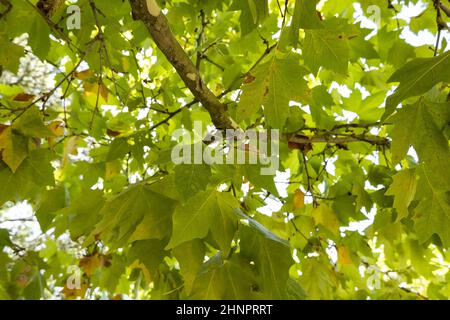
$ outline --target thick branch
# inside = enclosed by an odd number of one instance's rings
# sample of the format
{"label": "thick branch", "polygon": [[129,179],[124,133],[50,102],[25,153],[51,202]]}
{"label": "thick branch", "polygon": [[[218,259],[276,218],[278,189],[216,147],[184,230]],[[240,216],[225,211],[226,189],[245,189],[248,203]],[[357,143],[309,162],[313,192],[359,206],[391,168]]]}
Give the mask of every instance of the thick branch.
{"label": "thick branch", "polygon": [[446,6],[442,3],[442,0],[439,4],[439,6],[444,13],[449,17],[450,17],[450,8]]}
{"label": "thick branch", "polygon": [[321,143],[326,142],[324,143],[339,144],[346,144],[352,142],[365,142],[369,143],[373,145],[389,145],[389,140],[385,138],[377,136],[371,135],[350,135],[346,136],[330,135],[320,135],[307,137],[307,136],[298,135],[294,135],[289,137],[289,141],[295,143],[305,145],[315,143]]}
{"label": "thick branch", "polygon": [[170,29],[167,19],[154,0],[129,0],[131,5],[134,20],[141,20],[147,28],[156,44],[173,66],[196,99],[206,108],[210,115],[215,126],[219,129],[238,128],[237,124],[228,116],[225,105],[209,90],[202,80],[198,70],[182,47],[175,38]]}
{"label": "thick branch", "polygon": [[[235,121],[228,116],[226,109],[226,105],[220,102],[219,98],[212,93],[203,82],[198,69],[178,42],[170,29],[167,19],[157,4],[155,0],[129,0],[131,4],[133,19],[142,21],[149,31],[156,44],[176,70],[197,101],[203,105],[209,113],[215,126],[219,129],[237,129],[239,128]],[[324,134],[311,137],[307,137],[299,135],[293,135],[288,138],[290,142],[301,144],[307,144],[321,142],[326,142],[334,144],[345,144],[351,142],[365,142],[375,145],[386,145],[389,143],[387,139],[375,136],[367,135],[349,135],[345,136],[337,135],[328,135]],[[259,63],[276,45],[268,47],[265,53],[257,63]]]}

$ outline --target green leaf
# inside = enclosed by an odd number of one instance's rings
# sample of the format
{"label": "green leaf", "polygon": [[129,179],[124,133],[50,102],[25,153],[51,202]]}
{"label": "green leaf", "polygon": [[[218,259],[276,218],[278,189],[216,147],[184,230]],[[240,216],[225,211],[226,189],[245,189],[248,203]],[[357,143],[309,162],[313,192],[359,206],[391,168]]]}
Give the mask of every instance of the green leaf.
{"label": "green leaf", "polygon": [[109,148],[108,153],[106,159],[108,161],[110,161],[123,158],[130,150],[130,147],[126,138],[118,138],[113,140]]}
{"label": "green leaf", "polygon": [[394,207],[397,211],[399,220],[408,216],[408,208],[414,198],[416,190],[417,184],[417,180],[414,169],[404,170],[399,172],[393,176],[393,182],[385,194],[394,196]]}
{"label": "green leaf", "polygon": [[44,123],[42,119],[42,115],[37,108],[29,108],[26,112],[22,114],[18,120],[13,124],[13,128],[20,132],[22,134],[29,137],[46,138],[50,137],[54,137],[55,135]]}
{"label": "green leaf", "polygon": [[124,272],[127,265],[126,257],[118,255],[114,255],[110,265],[105,268],[101,275],[99,285],[104,288],[110,292],[115,292],[121,276]]}
{"label": "green leaf", "polygon": [[232,221],[232,217],[231,213],[234,201],[214,190],[210,190],[198,193],[195,197],[191,198],[183,205],[176,208],[173,217],[173,231],[171,240],[166,248],[173,248],[184,242],[199,238],[200,239],[205,238],[210,230],[213,232],[213,238],[217,241],[220,248],[226,252],[229,252],[230,243],[235,231],[235,227]]}
{"label": "green leaf", "polygon": [[2,182],[0,185],[0,204],[2,204],[8,200],[23,200],[32,198],[34,199],[37,193],[44,191],[46,187],[54,185],[54,179],[53,168],[51,164],[52,156],[51,152],[48,150],[42,149],[44,150],[34,150],[29,153],[29,155],[22,163],[14,173],[2,163],[0,163],[0,179]]}
{"label": "green leaf", "polygon": [[143,264],[149,272],[151,277],[154,278],[158,269],[159,265],[163,262],[164,257],[167,255],[167,251],[164,250],[164,243],[159,240],[152,239],[154,240],[148,240],[138,241],[134,242],[128,253],[128,258],[129,264],[137,260]]}
{"label": "green leaf", "polygon": [[193,239],[195,240],[185,242],[174,248],[172,252],[177,259],[180,265],[180,271],[183,277],[184,281],[184,290],[188,296],[190,294],[195,280],[202,266],[204,261],[206,248],[202,241],[198,239]]}
{"label": "green leaf", "polygon": [[[75,240],[87,234],[93,230],[100,217],[98,213],[104,204],[103,193],[99,190],[92,190],[88,189],[86,190],[82,190],[81,194],[76,197],[73,197],[71,205],[63,209],[64,218],[65,219],[56,224],[59,226],[58,230],[62,233],[66,227],[70,232],[71,237]],[[39,213],[42,214],[43,210],[51,208],[50,204],[46,204],[45,208],[40,208]],[[53,196],[61,197],[64,195],[55,193]],[[62,201],[64,200],[60,198],[55,200]]]}
{"label": "green leaf", "polygon": [[442,189],[450,190],[450,162],[447,160],[450,159],[450,149],[447,141],[428,110],[436,107],[422,99],[420,99],[416,104],[404,106],[393,118],[394,124],[394,128],[392,132],[392,155],[394,163],[397,163],[404,158],[411,144],[419,155],[419,160],[425,164],[430,172],[430,176],[434,182]]}
{"label": "green leaf", "polygon": [[31,23],[31,27],[29,30],[29,37],[28,44],[32,49],[34,54],[42,60],[46,59],[50,49],[50,36],[49,38],[50,29],[49,27],[41,15],[36,12],[33,18],[33,22]]}
{"label": "green leaf", "polygon": [[210,229],[212,236],[218,245],[224,256],[228,256],[231,249],[231,243],[234,237],[237,227],[237,223],[236,218],[233,210],[239,206],[238,202],[231,194],[222,192],[223,193],[216,193],[218,209],[213,217],[212,223]]}
{"label": "green leaf", "polygon": [[51,163],[54,157],[54,155],[50,150],[46,149],[38,149],[29,152],[29,155],[23,162],[16,172],[14,177],[16,181],[18,186],[24,187],[30,183],[33,185],[41,187],[51,186],[55,185],[54,170]]}
{"label": "green leaf", "polygon": [[255,268],[251,265],[249,261],[239,255],[234,255],[231,259],[224,261],[219,253],[207,261],[203,266],[202,270],[194,283],[190,299],[250,299],[261,298],[258,287],[257,277]]}
{"label": "green leaf", "polygon": [[0,65],[3,66],[10,71],[14,73],[17,73],[20,63],[20,58],[24,56],[24,48],[11,42],[2,34],[0,34]]}
{"label": "green leaf", "polygon": [[302,275],[300,279],[300,284],[307,294],[308,298],[313,300],[320,299],[332,299],[333,295],[333,290],[337,284],[336,277],[331,268],[326,262],[317,258],[308,258],[303,261],[302,270]]}
{"label": "green leaf", "polygon": [[234,0],[232,5],[230,9],[235,11],[240,10],[241,12],[239,22],[240,20],[241,32],[242,36],[246,35],[253,31],[268,15],[269,12],[268,7],[268,0]]}
{"label": "green leaf", "polygon": [[415,229],[420,241],[423,242],[427,241],[433,234],[437,234],[446,248],[450,247],[450,193],[448,188],[444,189],[438,184],[436,184],[432,175],[436,174],[425,165],[421,165],[417,170],[419,178],[416,193],[416,199],[421,201],[419,204],[414,210]]}
{"label": "green leaf", "polygon": [[140,183],[130,187],[126,190],[108,200],[100,211],[101,220],[97,225],[91,235],[98,235],[106,240],[112,241],[118,245],[128,242],[131,236],[133,240],[143,238],[136,233],[141,222],[145,220],[146,224],[145,229],[145,238],[162,239],[169,236],[171,231],[171,216],[176,202],[164,196],[153,191],[144,183]]}
{"label": "green leaf", "polygon": [[336,72],[342,74],[347,74],[348,70],[348,63],[350,58],[349,47],[349,39],[353,38],[357,33],[349,28],[344,21],[338,20],[330,20],[327,24],[323,24],[324,28],[305,30],[305,38],[303,46],[303,56],[306,64],[315,75],[317,73],[320,67],[322,67]]}
{"label": "green leaf", "polygon": [[203,163],[201,164],[181,164],[175,167],[175,180],[177,187],[179,193],[184,202],[185,201],[195,195],[199,192],[206,189],[210,179],[211,173],[211,169],[209,165]]}
{"label": "green leaf", "polygon": [[388,54],[388,58],[390,62],[394,65],[394,67],[398,68],[402,67],[405,63],[407,61],[412,58],[416,58],[415,57],[414,47],[410,45],[403,41],[395,41],[394,44],[390,50]]}
{"label": "green leaf", "polygon": [[286,240],[282,239],[270,231],[263,225],[259,222],[251,217],[245,214],[241,209],[237,208],[234,211],[234,212],[238,218],[243,220],[246,221],[251,229],[257,232],[263,237],[270,240],[277,242],[278,242],[282,245],[287,246],[289,246],[289,244]]}
{"label": "green leaf", "polygon": [[292,46],[296,47],[299,39],[299,29],[313,29],[321,27],[321,22],[317,14],[316,7],[317,1],[300,0],[296,0],[295,5],[294,12],[289,30],[289,41]]}
{"label": "green leaf", "polygon": [[2,132],[0,136],[0,145],[1,157],[4,162],[8,165],[12,172],[15,172],[27,156],[28,152],[28,142],[26,138],[16,133],[9,127]]}
{"label": "green leaf", "polygon": [[290,100],[298,99],[302,94],[306,83],[302,77],[307,73],[305,69],[300,66],[296,55],[291,55],[284,57],[276,55],[272,55],[271,59],[267,62],[260,65],[251,72],[251,77],[252,81],[243,85],[240,99],[237,111],[237,120],[240,121],[250,119],[258,111],[261,106],[264,106],[264,112],[266,119],[268,125],[273,128],[282,128],[286,121],[288,114]]}
{"label": "green leaf", "polygon": [[261,290],[267,299],[283,299],[287,297],[287,283],[289,276],[289,269],[293,262],[289,246],[275,238],[267,232],[261,233],[253,228],[243,227],[241,230],[241,252],[243,256],[252,261],[255,261],[255,265],[258,270],[261,281]]}
{"label": "green leaf", "polygon": [[275,185],[274,177],[270,175],[261,175],[262,166],[254,164],[245,164],[237,167],[242,170],[242,173],[255,187],[267,190],[268,191],[278,197],[278,191]]}
{"label": "green leaf", "polygon": [[336,235],[340,234],[339,233],[340,222],[335,212],[326,204],[322,204],[315,208],[314,209],[312,213],[312,214],[316,223],[316,224],[320,224],[324,227],[329,231]]}
{"label": "green leaf", "polygon": [[431,197],[424,199],[416,208],[416,228],[419,239],[423,242],[427,241],[434,234],[438,234],[446,248],[450,247],[450,192],[440,192],[433,189]]}
{"label": "green leaf", "polygon": [[217,254],[211,258],[204,264],[202,272],[199,275],[195,280],[190,298],[193,299],[201,299],[218,300],[223,299],[225,295],[224,293],[225,289],[222,271],[222,267],[223,263],[222,258],[220,254]]}
{"label": "green leaf", "polygon": [[288,278],[288,286],[287,288],[289,299],[294,300],[305,300],[307,297],[306,293],[303,288],[302,288],[298,282],[290,278],[289,280]]}
{"label": "green leaf", "polygon": [[297,28],[308,29],[315,29],[321,27],[321,21],[318,15],[316,8],[318,1],[316,0],[295,0],[295,9],[292,23],[293,27],[298,26]]}
{"label": "green leaf", "polygon": [[4,246],[8,246],[12,247],[13,245],[13,244],[10,238],[9,233],[7,229],[1,229],[0,227],[0,247],[3,248]]}
{"label": "green leaf", "polygon": [[57,213],[60,209],[64,208],[66,202],[66,198],[65,189],[61,188],[57,188],[52,190],[48,190],[44,193],[43,193],[36,210],[36,217],[39,223],[42,230],[46,232],[49,228],[53,219],[54,219]]}
{"label": "green leaf", "polygon": [[440,82],[450,82],[450,74],[448,71],[450,68],[450,52],[431,58],[418,58],[411,61],[395,72],[388,80],[388,82],[399,82],[400,84],[392,95],[387,98],[386,105],[386,110],[383,118],[385,119],[394,112],[399,103],[410,97],[418,96],[423,94],[430,90],[432,87]]}

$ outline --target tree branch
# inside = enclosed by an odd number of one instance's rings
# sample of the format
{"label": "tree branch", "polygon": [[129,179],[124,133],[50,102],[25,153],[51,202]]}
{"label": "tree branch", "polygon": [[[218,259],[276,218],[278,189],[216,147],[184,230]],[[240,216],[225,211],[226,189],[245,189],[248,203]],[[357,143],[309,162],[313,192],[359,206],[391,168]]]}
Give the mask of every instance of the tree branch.
{"label": "tree branch", "polygon": [[155,0],[129,0],[132,9],[133,19],[142,21],[149,31],[158,48],[160,49],[175,69],[194,96],[205,108],[209,113],[215,126],[219,129],[239,128],[236,122],[228,116],[226,105],[221,102],[203,82],[199,72],[187,54],[175,38],[171,31],[166,17],[162,12]]}
{"label": "tree branch", "polygon": [[439,4],[439,6],[444,13],[449,17],[450,17],[450,8],[446,6],[441,2],[443,1],[440,1]]}
{"label": "tree branch", "polygon": [[0,4],[1,3],[6,7],[4,11],[0,13],[0,19],[4,18],[2,17],[4,16],[11,11],[12,7],[12,4],[7,0],[0,0]]}
{"label": "tree branch", "polygon": [[[209,113],[215,126],[219,129],[239,129],[239,127],[233,119],[227,113],[226,106],[219,99],[225,95],[223,94],[217,98],[203,82],[198,69],[194,64],[176,39],[171,30],[166,17],[162,12],[155,0],[129,0],[132,10],[133,19],[142,21],[149,31],[155,43],[176,70],[183,81],[195,97],[195,100],[202,104]],[[294,135],[288,136],[289,141],[300,144],[307,144],[321,142],[325,142],[335,144],[345,144],[351,142],[365,142],[375,145],[388,145],[389,141],[385,138],[369,135],[358,135],[354,134],[348,135],[326,133],[309,137],[299,135]],[[252,68],[261,62],[277,45],[267,46],[267,49],[261,57]],[[153,128],[168,121],[172,116],[155,125]]]}
{"label": "tree branch", "polygon": [[335,135],[333,134],[327,135],[322,135],[309,136],[297,135],[293,135],[289,137],[289,141],[295,143],[299,144],[304,145],[315,143],[322,143],[341,144],[345,144],[353,142],[365,142],[369,143],[373,145],[389,145],[389,141],[387,138],[371,135],[355,135],[357,134],[349,135]]}

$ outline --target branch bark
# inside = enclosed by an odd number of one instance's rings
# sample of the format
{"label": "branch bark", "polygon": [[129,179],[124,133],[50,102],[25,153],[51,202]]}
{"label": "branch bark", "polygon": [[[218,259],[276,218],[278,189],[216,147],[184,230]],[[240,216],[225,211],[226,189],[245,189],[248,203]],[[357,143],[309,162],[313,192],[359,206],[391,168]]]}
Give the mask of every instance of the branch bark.
{"label": "branch bark", "polygon": [[196,67],[174,36],[170,29],[166,16],[162,12],[154,0],[129,0],[131,4],[133,19],[142,21],[149,31],[153,39],[157,46],[163,53],[176,70],[178,74],[197,100],[205,107],[209,113],[215,126],[219,129],[237,129],[239,125],[228,115],[226,105],[219,100],[204,83]]}
{"label": "branch bark", "polygon": [[439,6],[444,13],[449,17],[450,17],[450,8],[446,6],[441,2],[443,1],[440,1],[439,4]]}
{"label": "branch bark", "polygon": [[310,137],[298,135],[294,135],[289,137],[289,141],[295,143],[305,145],[315,143],[322,143],[341,144],[345,144],[353,142],[365,142],[369,143],[373,145],[389,145],[389,141],[387,138],[371,135],[352,135],[344,136],[326,135],[322,135],[310,136]]}
{"label": "branch bark", "polygon": [[[192,93],[197,101],[209,112],[213,122],[217,129],[240,129],[237,123],[228,115],[226,105],[221,102],[219,97],[215,96],[202,80],[201,76],[198,69],[191,60],[185,51],[176,39],[171,30],[168,21],[166,17],[159,7],[155,0],[129,0],[132,10],[133,19],[142,21],[148,30],[157,46],[162,52],[176,70],[183,81]],[[373,145],[388,145],[389,141],[385,138],[375,136],[361,135],[355,135],[343,137],[323,134],[319,136],[307,137],[299,135],[293,135],[289,137],[289,141],[296,143],[303,144],[322,142],[326,142],[334,144],[342,144],[359,141],[367,142]],[[265,53],[257,63],[259,63],[275,46],[268,47]]]}
{"label": "branch bark", "polygon": [[4,18],[2,17],[4,16],[11,11],[12,7],[12,4],[8,1],[10,0],[0,0],[0,4],[1,3],[6,7],[4,11],[0,13],[0,19]]}

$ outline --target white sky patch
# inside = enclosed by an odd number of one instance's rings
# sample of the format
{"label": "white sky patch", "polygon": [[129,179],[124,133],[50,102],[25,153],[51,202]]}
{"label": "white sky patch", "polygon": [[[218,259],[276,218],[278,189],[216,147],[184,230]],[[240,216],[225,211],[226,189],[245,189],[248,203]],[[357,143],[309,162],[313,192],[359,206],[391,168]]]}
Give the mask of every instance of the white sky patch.
{"label": "white sky patch", "polygon": [[280,197],[285,198],[288,196],[287,191],[288,182],[289,182],[291,174],[290,173],[290,169],[286,169],[288,170],[284,172],[277,171],[276,173],[275,180],[275,184]]}
{"label": "white sky patch", "polygon": [[336,156],[332,156],[334,157],[329,158],[326,164],[325,170],[329,173],[334,176],[335,175],[335,171],[336,169],[335,164],[334,164],[338,157]]}
{"label": "white sky patch", "polygon": [[301,110],[308,114],[311,114],[310,106],[308,105],[300,105],[299,108],[300,106]]}
{"label": "white sky patch", "polygon": [[371,95],[371,93],[364,87],[359,83],[356,83],[354,88],[360,91],[361,93],[362,99],[365,99]]}
{"label": "white sky patch", "polygon": [[362,213],[368,218],[366,220],[350,222],[348,226],[344,227],[340,227],[340,231],[342,232],[349,231],[356,231],[360,233],[360,234],[364,234],[364,230],[369,227],[373,224],[376,213],[376,208],[372,208],[369,212],[367,212],[365,208],[361,209]]}
{"label": "white sky patch", "polygon": [[257,211],[265,215],[271,216],[273,212],[276,212],[280,210],[283,205],[281,202],[274,198],[269,196],[266,200],[265,198],[266,205],[257,209]]}
{"label": "white sky patch", "polygon": [[124,112],[128,112],[126,111],[125,111],[126,106],[124,109],[124,110],[119,110],[118,106],[114,105],[102,105],[102,109],[103,113],[110,112],[113,117],[114,115],[114,117],[121,113],[122,111]]}
{"label": "white sky patch", "polygon": [[381,131],[380,128],[374,127],[373,127],[369,130],[370,134],[374,135],[378,135],[380,132]]}
{"label": "white sky patch", "polygon": [[418,162],[418,156],[414,148],[412,147],[410,147],[407,153],[407,155],[411,156],[414,160],[416,162]]}
{"label": "white sky patch", "polygon": [[338,253],[335,245],[334,245],[330,240],[329,245],[325,250],[328,255],[330,259],[333,263],[336,263],[338,259]]}
{"label": "white sky patch", "polygon": [[374,163],[375,164],[379,164],[379,156],[378,152],[374,152],[371,154],[366,156],[366,159]]}
{"label": "white sky patch", "polygon": [[34,239],[42,234],[39,224],[34,214],[32,206],[26,201],[21,202],[17,203],[12,207],[0,211],[0,228],[4,228],[10,230],[20,230],[27,229],[25,241],[30,241]]}
{"label": "white sky patch", "polygon": [[338,82],[333,81],[331,85],[330,84],[329,92],[331,92],[335,89],[345,98],[349,98],[352,92],[346,85],[337,83]]}
{"label": "white sky patch", "polygon": [[137,118],[138,120],[142,120],[146,118],[147,118],[149,111],[149,109],[147,108],[143,108],[138,110]]}
{"label": "white sky patch", "polygon": [[356,119],[358,118],[358,114],[354,112],[346,110],[342,110],[342,116],[335,114],[335,117],[336,121],[341,121],[352,122]]}

